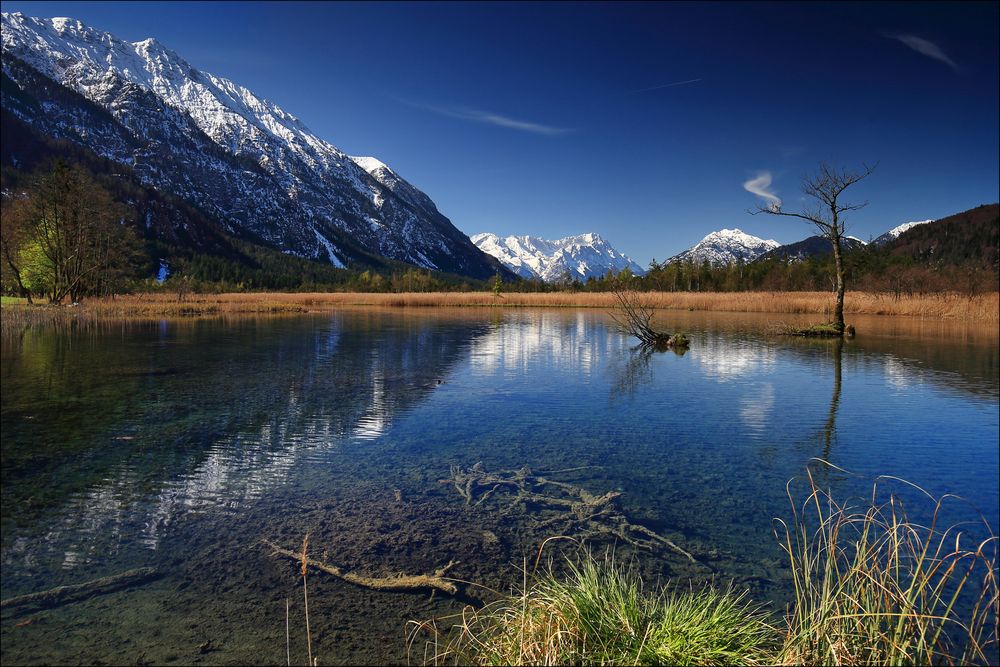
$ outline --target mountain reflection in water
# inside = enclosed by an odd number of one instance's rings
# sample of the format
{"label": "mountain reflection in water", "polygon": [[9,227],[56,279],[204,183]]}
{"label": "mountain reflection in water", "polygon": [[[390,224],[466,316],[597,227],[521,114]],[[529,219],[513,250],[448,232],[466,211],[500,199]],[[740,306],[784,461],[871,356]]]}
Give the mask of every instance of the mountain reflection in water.
{"label": "mountain reflection in water", "polygon": [[[233,512],[283,483],[294,466],[350,439],[376,439],[397,417],[422,401],[467,353],[467,347],[487,330],[486,326],[450,328],[422,318],[404,319],[339,314],[311,321],[311,327],[286,320],[242,322],[231,327],[216,327],[207,322],[159,324],[132,332],[133,344],[118,346],[111,355],[99,348],[110,341],[91,338],[74,344],[76,357],[66,353],[65,333],[44,332],[21,340],[17,351],[4,351],[4,547],[31,561],[46,544],[57,544],[64,551],[63,568],[85,563],[94,551],[106,552],[120,542],[136,539],[149,548],[157,548],[163,528],[183,514],[214,508]],[[21,535],[8,547],[8,522]],[[65,438],[74,438],[72,458],[65,458]],[[158,369],[175,366],[183,371],[165,374]],[[44,498],[36,498],[38,487],[46,487]],[[56,413],[55,425],[41,422]],[[44,531],[41,540],[32,526]],[[91,424],[77,432],[80,422]]]}

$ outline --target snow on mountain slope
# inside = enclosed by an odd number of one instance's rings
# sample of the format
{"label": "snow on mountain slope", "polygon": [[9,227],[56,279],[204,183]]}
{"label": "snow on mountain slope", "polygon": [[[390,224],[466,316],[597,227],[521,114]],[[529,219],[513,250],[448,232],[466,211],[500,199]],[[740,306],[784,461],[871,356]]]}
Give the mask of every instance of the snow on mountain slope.
{"label": "snow on mountain slope", "polygon": [[675,262],[691,260],[696,264],[700,264],[707,260],[711,265],[723,265],[735,262],[749,263],[769,250],[779,247],[779,243],[773,240],[765,240],[745,233],[738,229],[722,229],[706,236],[696,245],[669,259],[668,262]]}
{"label": "snow on mountain slope", "polygon": [[629,258],[616,250],[597,233],[582,234],[552,241],[530,236],[510,236],[502,238],[493,233],[481,233],[471,236],[472,242],[483,251],[499,259],[501,263],[521,277],[530,279],[537,278],[547,282],[559,282],[568,276],[584,281],[591,277],[603,277],[609,270],[616,273],[628,268],[634,275],[643,275],[644,269]]}
{"label": "snow on mountain slope", "polygon": [[[498,265],[483,254],[437,210],[431,199],[383,164],[366,159],[360,163],[316,135],[291,114],[232,81],[196,69],[176,53],[153,39],[131,43],[68,18],[41,19],[3,12],[2,35],[5,74],[24,91],[31,87],[37,104],[5,105],[23,120],[49,134],[78,142],[106,157],[133,166],[144,182],[186,198],[209,212],[230,230],[247,232],[288,252],[338,262],[351,259],[358,249],[423,266],[479,277],[493,275]],[[82,115],[36,81],[38,72],[103,108],[125,129],[119,142],[102,143],[91,128],[73,123]],[[63,123],[52,122],[53,115],[61,115]]]}
{"label": "snow on mountain slope", "polygon": [[876,246],[881,246],[894,240],[906,231],[916,226],[930,223],[935,220],[929,219],[928,220],[907,222],[897,226],[891,229],[873,240],[872,244]]}
{"label": "snow on mountain slope", "polygon": [[424,193],[402,178],[386,164],[373,157],[352,157],[350,159],[381,184],[408,203],[418,209],[423,211],[432,216],[440,215],[433,201]]}

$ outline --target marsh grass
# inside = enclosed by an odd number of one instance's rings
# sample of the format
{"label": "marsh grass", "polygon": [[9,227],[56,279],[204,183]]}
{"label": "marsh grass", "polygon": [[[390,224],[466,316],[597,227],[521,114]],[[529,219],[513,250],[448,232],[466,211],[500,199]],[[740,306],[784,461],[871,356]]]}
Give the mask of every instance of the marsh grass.
{"label": "marsh grass", "polygon": [[[777,335],[820,338],[838,338],[845,337],[845,332],[840,331],[833,322],[813,324],[805,327],[792,325],[782,322],[775,322],[769,328],[770,332]],[[853,332],[853,327],[849,324],[845,327],[845,331],[849,331]],[[849,336],[855,335],[850,332]]]}
{"label": "marsh grass", "polygon": [[[770,664],[781,638],[760,609],[730,589],[670,590],[663,588],[647,592],[634,569],[615,562],[611,554],[600,560],[585,552],[579,559],[568,561],[568,573],[560,578],[549,568],[537,576],[525,573],[521,591],[477,610],[468,607],[456,617],[412,624],[410,635],[411,656],[419,637],[430,636],[423,658],[427,664],[521,665],[526,664],[672,664],[676,665],[749,664]],[[440,629],[437,624],[450,622],[456,627]]]}
{"label": "marsh grass", "polygon": [[[809,495],[799,507],[790,494],[792,521],[775,520],[775,534],[790,563],[795,598],[786,615],[787,635],[780,658],[783,664],[865,665],[993,664],[996,659],[998,633],[997,538],[984,520],[980,527],[983,537],[973,540],[957,526],[940,527],[946,502],[955,500],[954,495],[937,499],[913,484],[889,476],[876,479],[870,498],[856,506],[840,504],[819,488],[809,471]],[[926,525],[910,520],[900,495],[893,493],[884,498],[884,488],[893,483],[924,497],[930,504],[930,520]]]}

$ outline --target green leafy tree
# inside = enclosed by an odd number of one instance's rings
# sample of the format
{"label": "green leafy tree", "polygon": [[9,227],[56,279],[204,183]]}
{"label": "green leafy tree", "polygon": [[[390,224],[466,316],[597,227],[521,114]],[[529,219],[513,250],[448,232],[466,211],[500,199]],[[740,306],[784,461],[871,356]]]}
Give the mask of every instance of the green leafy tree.
{"label": "green leafy tree", "polygon": [[77,302],[86,294],[109,293],[121,288],[124,279],[131,274],[139,252],[139,241],[134,231],[125,223],[129,210],[114,201],[110,194],[82,167],[69,165],[60,161],[49,171],[36,176],[27,196],[14,202],[10,215],[11,232],[9,245],[5,236],[3,255],[11,274],[17,274],[24,289],[45,294],[51,303],[60,303],[66,298]]}
{"label": "green leafy tree", "polygon": [[18,258],[24,285],[28,293],[49,293],[53,288],[54,268],[51,261],[44,251],[40,243],[33,239],[23,244],[18,254]]}
{"label": "green leafy tree", "polygon": [[32,292],[26,272],[24,252],[27,246],[28,239],[23,217],[18,214],[19,203],[4,200],[0,214],[0,281],[5,292],[16,290],[20,296],[25,297],[28,303],[32,303]]}

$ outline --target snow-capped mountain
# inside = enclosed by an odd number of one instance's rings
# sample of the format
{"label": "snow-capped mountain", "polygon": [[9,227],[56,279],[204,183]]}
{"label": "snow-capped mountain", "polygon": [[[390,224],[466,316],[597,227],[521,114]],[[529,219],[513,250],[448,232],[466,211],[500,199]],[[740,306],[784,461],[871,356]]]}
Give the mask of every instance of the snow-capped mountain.
{"label": "snow-capped mountain", "polygon": [[928,220],[907,222],[891,229],[873,240],[872,244],[876,246],[882,246],[898,238],[901,234],[910,229],[917,226],[934,222],[929,218]]}
{"label": "snow-capped mountain", "polygon": [[208,213],[230,232],[255,238],[290,253],[329,261],[336,266],[371,253],[430,268],[479,277],[494,275],[499,265],[481,252],[437,210],[430,198],[375,158],[353,158],[311,132],[302,122],[270,101],[231,81],[196,69],[176,53],[153,39],[131,43],[68,18],[40,19],[17,13],[2,13],[3,107],[42,133],[78,143],[108,159],[130,166],[144,183],[182,197]]}
{"label": "snow-capped mountain", "polygon": [[779,247],[779,243],[773,240],[767,240],[747,234],[738,229],[722,229],[706,236],[696,245],[669,259],[668,262],[675,262],[691,260],[696,264],[700,264],[707,260],[712,265],[724,265],[736,262],[748,263],[772,249]]}
{"label": "snow-capped mountain", "polygon": [[472,242],[483,251],[497,258],[501,263],[521,277],[530,279],[537,278],[547,282],[558,282],[568,277],[584,281],[591,277],[603,277],[609,270],[616,273],[628,268],[635,275],[642,275],[645,270],[625,255],[616,250],[597,233],[588,233],[555,240],[550,240],[529,236],[508,236],[502,238],[492,233],[481,233],[471,236]]}

